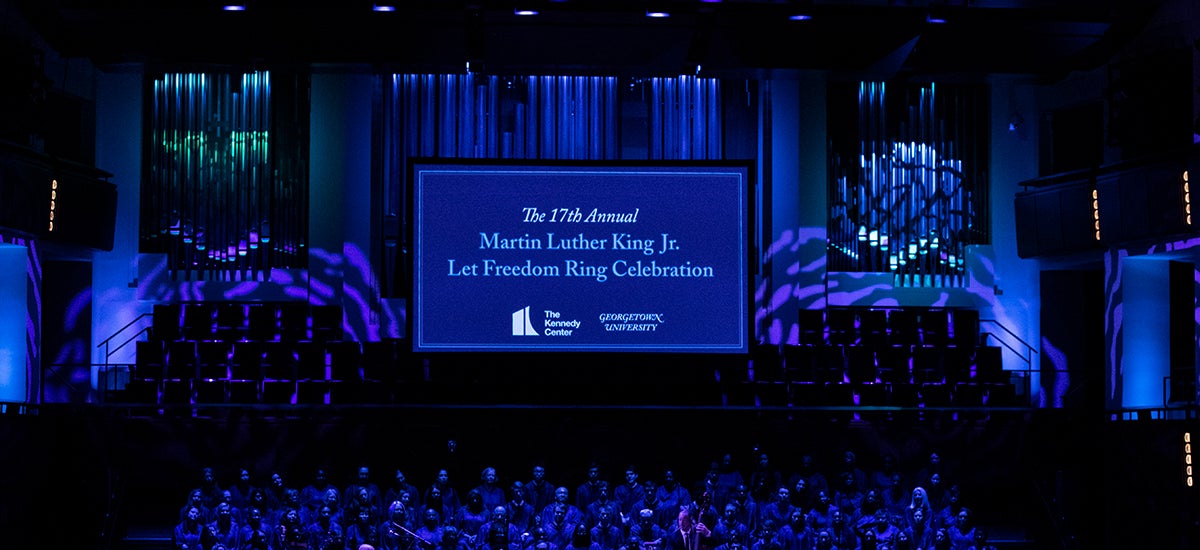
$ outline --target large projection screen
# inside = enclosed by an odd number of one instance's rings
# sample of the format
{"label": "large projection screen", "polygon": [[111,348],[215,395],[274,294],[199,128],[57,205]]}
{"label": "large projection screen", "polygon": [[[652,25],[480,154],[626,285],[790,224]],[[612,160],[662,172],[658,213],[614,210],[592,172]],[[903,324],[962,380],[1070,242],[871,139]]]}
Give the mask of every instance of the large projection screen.
{"label": "large projection screen", "polygon": [[748,353],[751,339],[752,175],[749,164],[711,163],[578,163],[524,164],[413,160],[410,171],[413,288],[408,317],[414,352],[484,351],[489,352],[605,352]]}

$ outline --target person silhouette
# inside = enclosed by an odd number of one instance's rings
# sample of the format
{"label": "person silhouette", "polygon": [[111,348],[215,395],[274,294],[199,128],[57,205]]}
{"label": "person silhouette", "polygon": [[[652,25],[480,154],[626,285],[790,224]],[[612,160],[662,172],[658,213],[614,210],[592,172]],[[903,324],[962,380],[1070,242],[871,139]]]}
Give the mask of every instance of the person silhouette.
{"label": "person silhouette", "polygon": [[480,478],[480,484],[476,486],[473,490],[479,492],[483,501],[484,509],[491,510],[498,506],[503,506],[507,503],[507,499],[504,489],[498,485],[498,477],[497,470],[493,467],[486,467],[481,471]]}
{"label": "person silhouette", "polygon": [[678,512],[676,529],[666,537],[666,547],[670,550],[703,550],[709,548],[709,539],[712,532],[702,523],[693,521],[692,512],[687,508],[683,508]]}
{"label": "person silhouette", "polygon": [[343,546],[343,534],[341,525],[333,519],[333,511],[329,505],[323,503],[318,512],[316,520],[306,528],[309,541],[309,548],[313,550],[340,550]]}
{"label": "person silhouette", "polygon": [[200,511],[196,505],[186,507],[183,519],[174,527],[172,539],[172,545],[175,550],[203,550],[201,544],[201,538],[205,527],[201,520]]}
{"label": "person silhouette", "polygon": [[533,508],[536,512],[540,512],[554,500],[554,496],[555,486],[546,480],[546,473],[545,466],[539,463],[533,466],[530,480],[524,483],[523,487],[525,494],[525,499]]}

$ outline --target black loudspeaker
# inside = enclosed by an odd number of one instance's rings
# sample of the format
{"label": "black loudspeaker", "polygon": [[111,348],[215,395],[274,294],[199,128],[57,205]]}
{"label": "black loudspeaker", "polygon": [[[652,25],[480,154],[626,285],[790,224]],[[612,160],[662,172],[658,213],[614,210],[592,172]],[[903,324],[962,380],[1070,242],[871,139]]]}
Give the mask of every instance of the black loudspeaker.
{"label": "black loudspeaker", "polygon": [[1050,188],[1040,189],[1018,193],[1014,200],[1018,255],[1023,258],[1062,254],[1068,254],[1101,248],[1101,241],[1097,239],[1095,227],[1095,202],[1090,181],[1084,181],[1056,185]]}
{"label": "black loudspeaker", "polygon": [[1062,245],[1066,251],[1070,252],[1099,249],[1103,240],[1103,231],[1097,236],[1094,223],[1094,210],[1093,188],[1090,184],[1066,187],[1060,190],[1059,220],[1061,225]]}
{"label": "black loudspeaker", "polygon": [[44,219],[40,214],[46,210],[35,206],[48,205],[48,191],[43,195],[40,191],[39,182],[43,180],[42,176],[44,172],[39,166],[23,161],[19,158],[19,152],[9,151],[0,146],[0,227],[34,235],[45,229]]}
{"label": "black loudspeaker", "polygon": [[1024,258],[1072,253],[1145,241],[1170,239],[1193,235],[1196,231],[1191,218],[1190,174],[1189,167],[1200,167],[1200,157],[1191,158],[1186,155],[1176,155],[1165,159],[1103,167],[1095,174],[1073,174],[1025,182],[1027,186],[1040,186],[1015,195],[1015,208],[1018,255]]}
{"label": "black loudspeaker", "polygon": [[1037,249],[1043,254],[1050,254],[1064,252],[1063,227],[1059,213],[1062,208],[1061,194],[1059,190],[1055,189],[1036,194],[1034,208],[1034,215],[1037,222]]}
{"label": "black loudspeaker", "polygon": [[1182,160],[1158,164],[1133,167],[1097,177],[1097,183],[1102,241],[1114,244],[1161,238],[1188,233],[1192,231],[1188,223],[1188,208],[1185,196],[1183,179],[1186,165]]}
{"label": "black loudspeaker", "polygon": [[54,158],[27,148],[0,143],[0,229],[10,229],[61,244],[75,245],[108,251],[112,249],[116,217],[117,191],[115,185],[102,179],[112,176],[95,168]]}
{"label": "black loudspeaker", "polygon": [[95,178],[65,172],[50,180],[47,205],[47,228],[43,235],[47,239],[66,244],[81,245],[89,248],[111,251],[113,247],[116,216],[117,194],[115,185]]}
{"label": "black loudspeaker", "polygon": [[1186,166],[1181,163],[1170,163],[1166,165],[1150,167],[1141,171],[1144,179],[1134,183],[1143,185],[1148,195],[1147,205],[1149,205],[1147,219],[1149,231],[1153,236],[1170,236],[1191,232],[1184,196],[1184,181]]}

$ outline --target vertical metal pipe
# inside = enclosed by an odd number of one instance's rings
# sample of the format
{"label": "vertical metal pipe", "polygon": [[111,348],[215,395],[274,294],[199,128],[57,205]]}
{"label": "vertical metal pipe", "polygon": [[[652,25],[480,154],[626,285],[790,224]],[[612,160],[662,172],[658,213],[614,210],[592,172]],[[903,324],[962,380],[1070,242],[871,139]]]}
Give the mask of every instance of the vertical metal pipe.
{"label": "vertical metal pipe", "polygon": [[457,88],[453,75],[441,75],[438,92],[435,96],[436,100],[440,101],[439,108],[438,129],[437,134],[440,138],[438,148],[433,155],[438,156],[453,157],[456,152],[456,144],[457,128],[454,107],[456,103],[456,95]]}
{"label": "vertical metal pipe", "polygon": [[550,159],[559,158],[558,151],[558,122],[556,118],[557,110],[557,92],[558,77],[545,76],[541,78],[541,82],[539,98],[541,116],[537,122],[541,136],[539,158]]}
{"label": "vertical metal pipe", "polygon": [[610,77],[609,81],[606,120],[607,147],[606,158],[611,159],[618,159],[622,157],[620,147],[621,117],[621,106],[620,93],[623,85],[621,80],[616,77]]}
{"label": "vertical metal pipe", "polygon": [[655,121],[659,126],[661,136],[659,143],[661,150],[661,159],[676,159],[673,129],[673,114],[675,105],[674,98],[674,81],[669,78],[658,78],[659,88],[655,98],[661,105],[660,117]]}
{"label": "vertical metal pipe", "polygon": [[696,123],[694,108],[696,87],[695,88],[696,76],[680,75],[679,80],[681,95],[680,105],[679,136],[681,159],[696,159],[694,151]]}
{"label": "vertical metal pipe", "polygon": [[689,77],[691,84],[691,98],[692,102],[689,108],[691,115],[690,119],[691,131],[691,159],[708,159],[705,145],[707,141],[706,134],[707,128],[706,124],[705,97],[703,84],[705,79],[693,76]]}
{"label": "vertical metal pipe", "polygon": [[[177,218],[180,214],[186,191],[183,187],[184,178],[181,172],[184,168],[187,144],[184,139],[185,135],[182,130],[183,121],[182,116],[182,74],[172,75],[171,100],[168,112],[169,119],[168,126],[172,132],[172,145],[174,152],[169,176],[171,192],[168,227],[173,227]],[[170,239],[172,258],[177,261],[178,255],[175,238],[171,235]],[[178,268],[178,264],[172,263],[173,267]]]}
{"label": "vertical metal pipe", "polygon": [[571,159],[571,127],[572,119],[570,109],[572,94],[570,77],[563,76],[556,79],[555,100],[556,122],[555,127],[557,151],[556,158],[565,159]]}
{"label": "vertical metal pipe", "polygon": [[156,77],[152,82],[151,142],[150,159],[152,169],[150,173],[151,191],[147,193],[143,191],[141,199],[141,221],[139,231],[139,239],[143,245],[148,238],[152,242],[156,239],[157,229],[157,218],[152,222],[148,212],[161,212],[159,206],[162,189],[161,179],[164,145],[163,147],[162,129],[159,120],[161,109],[161,81]]}
{"label": "vertical metal pipe", "polygon": [[875,85],[872,81],[866,85],[865,89],[860,90],[862,98],[858,107],[861,130],[859,144],[860,154],[854,165],[854,172],[848,175],[846,183],[847,190],[845,198],[845,220],[843,224],[842,246],[851,253],[845,260],[845,270],[855,269],[857,263],[853,258],[858,254],[857,229],[862,222],[862,212],[858,199],[859,191],[871,178],[871,159],[875,153],[875,118],[877,114],[874,108],[875,94]]}
{"label": "vertical metal pipe", "polygon": [[664,109],[665,118],[663,122],[664,131],[666,135],[664,151],[664,158],[671,159],[682,159],[678,140],[679,126],[680,84],[678,78],[665,78],[664,82],[666,91],[665,96],[666,103]]}
{"label": "vertical metal pipe", "polygon": [[708,132],[707,158],[716,159],[723,158],[722,138],[723,132],[723,127],[721,111],[721,88],[719,79],[711,78],[708,85],[707,110]]}
{"label": "vertical metal pipe", "polygon": [[256,227],[258,216],[258,195],[262,185],[263,172],[261,143],[264,133],[262,122],[266,109],[264,98],[265,80],[269,74],[264,72],[257,75],[254,91],[255,106],[251,137],[251,175],[250,184],[244,195],[247,206],[244,219],[243,233],[247,241],[247,265],[253,273],[257,271],[257,250],[249,248],[253,241],[251,233]]}
{"label": "vertical metal pipe", "polygon": [[251,169],[251,131],[254,115],[253,110],[255,74],[243,75],[242,102],[242,118],[237,142],[239,147],[240,167],[236,185],[231,188],[231,199],[235,206],[234,210],[236,218],[234,224],[236,231],[234,238],[237,248],[237,260],[234,267],[239,277],[245,266],[246,242],[245,209],[246,205],[245,194],[250,185]]}
{"label": "vertical metal pipe", "polygon": [[[186,73],[181,82],[181,116],[184,141],[181,145],[184,156],[184,164],[181,170],[182,183],[188,191],[181,203],[180,217],[205,217],[208,213],[206,209],[205,182],[201,180],[199,155],[201,151],[196,132],[199,126],[197,119],[199,118],[195,80],[195,73]],[[180,259],[185,256],[181,250]]]}
{"label": "vertical metal pipe", "polygon": [[502,131],[502,122],[499,110],[499,97],[503,86],[498,77],[491,76],[487,90],[485,118],[486,122],[487,156],[489,158],[499,158],[499,137]]}
{"label": "vertical metal pipe", "polygon": [[492,83],[495,77],[481,75],[475,78],[476,83],[472,88],[474,103],[473,107],[474,113],[474,135],[472,155],[473,158],[486,158],[492,149],[492,142],[489,135],[490,125],[488,118],[488,99],[493,87]]}
{"label": "vertical metal pipe", "polygon": [[587,77],[572,77],[573,102],[571,107],[572,119],[572,159],[588,159],[587,134],[588,123],[587,118],[588,113],[587,102]]}
{"label": "vertical metal pipe", "polygon": [[688,153],[686,159],[703,159],[704,127],[703,107],[701,97],[700,77],[692,76],[686,76],[687,97],[687,102],[684,106],[686,114],[684,125],[684,139]]}
{"label": "vertical metal pipe", "polygon": [[[883,94],[882,83],[871,82],[871,99],[868,105],[870,112],[868,119],[870,123],[869,147],[869,156],[865,159],[869,170],[866,177],[859,181],[859,187],[865,190],[869,190],[879,183],[883,176],[880,172],[879,160],[885,150],[886,144],[884,140],[885,135],[884,118],[885,111],[882,107]],[[860,225],[866,226],[868,232],[874,228],[871,217],[871,193],[865,193],[857,205],[857,217]],[[855,234],[854,243],[861,259],[867,251],[862,249],[869,247],[864,241],[859,241]],[[867,264],[866,269],[874,269],[873,265]]]}
{"label": "vertical metal pipe", "polygon": [[571,106],[572,122],[572,159],[588,159],[587,136],[587,89],[587,77],[575,77],[571,79],[574,99]]}
{"label": "vertical metal pipe", "polygon": [[256,262],[259,272],[259,276],[264,278],[269,267],[265,261],[267,248],[262,243],[262,222],[267,214],[266,196],[273,187],[274,182],[272,176],[269,152],[270,134],[270,85],[269,72],[263,80],[262,97],[263,107],[259,127],[259,179],[255,194],[255,209],[252,214],[251,223],[252,230],[256,231],[259,247],[256,257]]}
{"label": "vertical metal pipe", "polygon": [[437,90],[438,79],[433,75],[406,75],[406,98],[417,106],[418,116],[413,118],[414,124],[410,124],[406,134],[414,144],[416,155],[423,157],[437,156],[437,137],[442,133],[437,123],[437,95],[433,92]]}
{"label": "vertical metal pipe", "polygon": [[457,157],[462,158],[474,158],[477,139],[475,132],[475,93],[476,73],[468,73],[459,77],[459,90],[458,95],[459,101],[456,107],[456,113],[459,131],[459,139]]}
{"label": "vertical metal pipe", "polygon": [[513,137],[513,147],[512,156],[516,158],[527,158],[525,149],[526,131],[526,103],[523,101],[514,101],[514,114]]}
{"label": "vertical metal pipe", "polygon": [[602,117],[603,93],[603,77],[588,77],[588,126],[587,130],[588,138],[588,159],[603,159],[604,131],[604,121]]}
{"label": "vertical metal pipe", "polygon": [[660,159],[664,158],[662,146],[663,137],[662,120],[663,116],[662,97],[662,79],[657,77],[649,79],[651,89],[650,110],[648,123],[649,127],[649,159]]}
{"label": "vertical metal pipe", "polygon": [[540,158],[539,138],[541,133],[539,112],[539,100],[540,82],[538,77],[532,76],[526,78],[526,96],[525,105],[526,119],[524,136],[526,144],[524,158]]}

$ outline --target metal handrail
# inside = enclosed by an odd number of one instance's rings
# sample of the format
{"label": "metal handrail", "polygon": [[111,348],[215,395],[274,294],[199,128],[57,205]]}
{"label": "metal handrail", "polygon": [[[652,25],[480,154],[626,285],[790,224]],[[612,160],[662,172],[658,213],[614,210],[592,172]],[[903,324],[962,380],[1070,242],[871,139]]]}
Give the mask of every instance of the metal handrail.
{"label": "metal handrail", "polygon": [[1010,369],[1010,372],[1024,372],[1023,380],[1026,398],[1031,398],[1032,392],[1032,384],[1031,375],[1034,371],[1033,364],[1033,355],[1039,352],[1033,346],[996,319],[981,319],[980,323],[991,323],[1000,329],[1008,336],[1020,343],[1025,349],[1024,353],[1017,349],[1007,341],[990,332],[982,332],[983,344],[987,345],[987,338],[991,337],[1002,346],[1011,352],[1025,363],[1025,369]]}
{"label": "metal handrail", "polygon": [[110,349],[109,344],[117,337],[123,333],[136,323],[144,318],[152,316],[152,313],[143,313],[138,316],[122,327],[118,329],[111,335],[96,346],[97,348],[104,347],[105,351],[104,365],[109,365],[109,360],[112,355],[123,349],[126,345],[151,329],[152,325],[144,327],[125,340],[115,349]]}
{"label": "metal handrail", "polygon": [[[1020,359],[1026,363],[1027,367],[1031,367],[1032,363],[1032,357],[1027,353],[1024,354],[1012,346],[1007,342],[999,338],[995,338],[995,341],[1005,348],[1014,353]],[[988,336],[995,336],[991,333],[986,331],[981,333],[984,338],[984,343],[986,346]]]}
{"label": "metal handrail", "polygon": [[[1027,351],[1024,355],[1003,340],[996,338],[996,341],[999,342],[1011,351],[1019,356],[1022,356],[1027,364],[1032,365],[1033,355],[1037,353],[1037,349],[996,319],[981,319],[980,323],[991,323],[1025,347]],[[983,332],[984,337],[990,336],[994,336],[991,332]]]}

